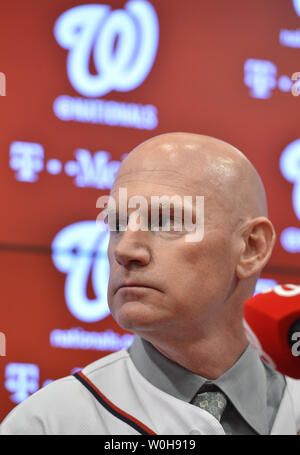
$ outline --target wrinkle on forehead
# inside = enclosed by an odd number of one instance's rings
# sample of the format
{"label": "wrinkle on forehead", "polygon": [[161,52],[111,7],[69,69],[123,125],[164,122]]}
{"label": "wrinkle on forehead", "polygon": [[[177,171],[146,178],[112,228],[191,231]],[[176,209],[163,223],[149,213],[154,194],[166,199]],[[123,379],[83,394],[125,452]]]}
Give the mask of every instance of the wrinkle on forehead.
{"label": "wrinkle on forehead", "polygon": [[267,207],[265,191],[260,177],[253,165],[242,152],[225,142],[211,137],[189,133],[167,133],[155,137],[144,142],[134,149],[125,159],[121,165],[115,181],[112,193],[119,187],[128,183],[139,182],[159,184],[171,187],[184,189],[198,192],[198,194],[214,198],[217,205],[223,207],[225,211],[230,211],[230,216],[237,219],[242,218],[252,218],[258,216],[267,216]]}

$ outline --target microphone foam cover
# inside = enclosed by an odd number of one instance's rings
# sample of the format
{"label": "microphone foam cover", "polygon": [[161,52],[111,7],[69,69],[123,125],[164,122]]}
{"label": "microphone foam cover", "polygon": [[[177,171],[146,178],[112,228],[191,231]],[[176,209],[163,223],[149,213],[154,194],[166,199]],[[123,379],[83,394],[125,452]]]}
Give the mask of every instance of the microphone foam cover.
{"label": "microphone foam cover", "polygon": [[271,289],[256,295],[248,299],[244,304],[244,319],[243,321],[247,337],[250,343],[257,351],[263,361],[283,374],[293,378],[300,379],[300,340],[300,332],[298,330],[300,319],[300,285],[286,284],[284,285],[278,285]]}

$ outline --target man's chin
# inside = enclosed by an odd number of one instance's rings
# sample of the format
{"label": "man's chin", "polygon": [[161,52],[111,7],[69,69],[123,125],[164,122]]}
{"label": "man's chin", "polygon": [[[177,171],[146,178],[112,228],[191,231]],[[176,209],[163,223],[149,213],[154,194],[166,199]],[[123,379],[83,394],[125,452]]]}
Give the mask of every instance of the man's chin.
{"label": "man's chin", "polygon": [[157,310],[153,312],[151,309],[146,307],[139,302],[126,302],[116,311],[112,313],[113,317],[121,328],[125,330],[131,331],[137,333],[141,331],[154,329],[159,322],[158,317]]}

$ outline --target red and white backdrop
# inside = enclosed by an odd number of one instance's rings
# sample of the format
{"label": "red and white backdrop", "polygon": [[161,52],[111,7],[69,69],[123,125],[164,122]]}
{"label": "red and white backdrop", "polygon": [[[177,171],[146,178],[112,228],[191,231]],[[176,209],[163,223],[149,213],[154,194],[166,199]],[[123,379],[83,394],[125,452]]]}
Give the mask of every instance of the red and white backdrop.
{"label": "red and white backdrop", "polygon": [[121,159],[135,146],[149,137],[169,131],[186,131],[214,136],[235,145],[247,155],[261,174],[267,190],[271,218],[276,228],[278,239],[271,261],[265,269],[257,290],[274,283],[300,283],[300,136],[299,121],[300,101],[296,74],[300,69],[300,1],[284,0],[232,0],[190,1],[158,0],[108,0],[102,4],[73,0],[11,0],[1,3],[0,28],[0,68],[2,81],[0,103],[0,189],[1,207],[0,240],[0,421],[17,404],[51,380],[67,375],[102,356],[130,345],[133,336],[120,329],[109,314],[106,298],[108,267],[106,256],[107,234],[97,230],[95,220],[99,212],[96,206],[97,197],[108,194]]}

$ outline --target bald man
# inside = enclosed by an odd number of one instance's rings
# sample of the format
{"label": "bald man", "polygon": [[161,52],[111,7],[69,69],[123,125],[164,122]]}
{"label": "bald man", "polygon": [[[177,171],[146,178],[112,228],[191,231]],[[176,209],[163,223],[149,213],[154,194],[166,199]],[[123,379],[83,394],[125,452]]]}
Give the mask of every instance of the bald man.
{"label": "bald man", "polygon": [[[122,328],[135,333],[135,340],[132,346],[96,361],[75,375],[55,381],[34,394],[14,409],[1,425],[1,434],[89,434],[122,435],[153,434],[166,435],[228,434],[296,434],[300,426],[299,411],[294,405],[300,396],[298,383],[286,378],[263,363],[248,344],[242,324],[243,302],[253,294],[259,274],[269,259],[275,242],[274,227],[268,218],[265,192],[261,179],[253,166],[241,152],[227,143],[210,137],[184,133],[169,133],[152,138],[135,148],[122,163],[111,192],[115,213],[111,214],[111,204],[107,212],[116,222],[111,227],[108,255],[110,266],[108,301],[112,315]],[[172,209],[166,226],[161,207],[158,208],[157,226],[150,222],[153,208],[152,199],[164,197],[171,198],[175,196],[184,202],[179,213]],[[191,229],[183,221],[189,209],[194,221],[204,220],[203,236],[191,237]],[[202,217],[196,217],[196,197],[204,198]],[[139,211],[129,202],[143,199],[148,205]],[[194,202],[192,206],[184,207],[187,196]],[[127,201],[119,201],[126,189]]]}

